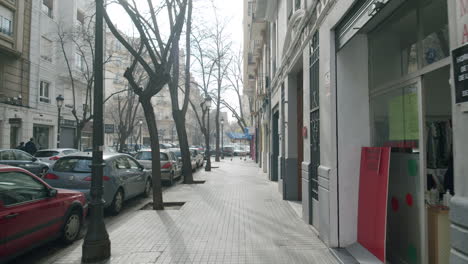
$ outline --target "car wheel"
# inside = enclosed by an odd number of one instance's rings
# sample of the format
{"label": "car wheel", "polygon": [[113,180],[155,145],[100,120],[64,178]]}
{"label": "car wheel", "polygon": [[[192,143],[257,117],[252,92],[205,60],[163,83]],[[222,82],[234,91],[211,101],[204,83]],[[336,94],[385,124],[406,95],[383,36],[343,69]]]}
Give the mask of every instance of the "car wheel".
{"label": "car wheel", "polygon": [[68,216],[63,227],[62,234],[62,239],[65,243],[69,244],[75,241],[78,237],[80,233],[82,223],[81,219],[81,215],[79,211],[77,210],[73,210]]}
{"label": "car wheel", "polygon": [[151,192],[151,183],[149,179],[148,179],[145,184],[145,188],[143,193],[143,197],[145,197],[146,198],[150,196]]}
{"label": "car wheel", "polygon": [[124,196],[122,189],[118,189],[117,193],[115,195],[111,205],[110,206],[110,212],[114,215],[115,215],[119,214],[123,206]]}
{"label": "car wheel", "polygon": [[169,184],[171,187],[174,183],[174,172],[171,172],[169,179]]}
{"label": "car wheel", "polygon": [[46,174],[48,170],[49,169],[45,167],[41,169],[39,175],[37,175],[41,178],[43,178]]}

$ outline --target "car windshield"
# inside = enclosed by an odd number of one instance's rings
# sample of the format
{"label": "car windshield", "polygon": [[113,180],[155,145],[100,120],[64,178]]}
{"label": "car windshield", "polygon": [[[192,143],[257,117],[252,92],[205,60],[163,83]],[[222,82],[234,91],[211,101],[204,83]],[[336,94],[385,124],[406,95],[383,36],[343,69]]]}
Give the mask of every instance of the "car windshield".
{"label": "car windshield", "polygon": [[[149,151],[143,151],[136,154],[135,157],[138,160],[152,160],[151,156],[151,152]],[[161,161],[165,161],[169,160],[168,155],[165,153],[160,153],[160,159]]]}
{"label": "car windshield", "polygon": [[174,150],[176,151],[172,151],[176,156],[177,158],[181,157],[181,152],[178,150]]}
{"label": "car windshield", "polygon": [[54,171],[59,172],[91,172],[91,169],[92,159],[88,157],[74,157],[72,158],[63,158],[58,160],[55,164],[53,168]]}
{"label": "car windshield", "polygon": [[39,158],[46,157],[50,157],[58,155],[60,153],[57,151],[39,151],[37,152],[36,152],[34,156]]}

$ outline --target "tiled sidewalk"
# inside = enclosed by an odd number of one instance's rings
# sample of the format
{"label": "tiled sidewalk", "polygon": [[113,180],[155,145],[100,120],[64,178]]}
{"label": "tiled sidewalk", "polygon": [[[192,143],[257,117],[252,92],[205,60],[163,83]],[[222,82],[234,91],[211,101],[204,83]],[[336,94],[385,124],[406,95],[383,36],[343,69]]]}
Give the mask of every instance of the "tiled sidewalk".
{"label": "tiled sidewalk", "polygon": [[[269,182],[253,162],[226,159],[220,163],[213,163],[213,166],[220,166],[210,173],[202,172],[197,173],[197,178],[206,180],[206,184],[174,186],[164,193],[165,202],[187,202],[180,210],[150,211],[138,211],[123,224],[110,232],[112,247],[112,258],[105,263],[278,263],[338,263],[331,254],[326,246],[320,241],[312,230],[300,219],[287,202],[281,200],[276,184]],[[74,250],[59,257],[54,263],[80,263],[81,255],[81,246],[77,246]]]}

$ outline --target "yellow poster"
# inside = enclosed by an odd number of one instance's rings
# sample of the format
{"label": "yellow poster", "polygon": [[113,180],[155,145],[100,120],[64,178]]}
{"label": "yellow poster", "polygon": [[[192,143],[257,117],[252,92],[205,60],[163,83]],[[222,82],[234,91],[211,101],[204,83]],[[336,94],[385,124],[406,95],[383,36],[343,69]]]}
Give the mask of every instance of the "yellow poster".
{"label": "yellow poster", "polygon": [[419,138],[418,106],[418,100],[417,93],[410,93],[403,95],[392,98],[389,102],[388,108],[389,120],[389,139],[393,141],[408,140],[418,140]]}

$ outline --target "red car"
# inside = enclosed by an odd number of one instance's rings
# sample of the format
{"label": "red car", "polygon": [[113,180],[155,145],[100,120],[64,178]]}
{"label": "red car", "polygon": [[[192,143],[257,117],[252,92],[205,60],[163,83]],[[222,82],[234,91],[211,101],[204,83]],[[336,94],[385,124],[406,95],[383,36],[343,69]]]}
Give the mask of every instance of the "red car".
{"label": "red car", "polygon": [[11,259],[34,247],[46,242],[60,237],[66,243],[71,243],[78,238],[87,211],[87,205],[85,195],[79,192],[61,189],[54,189],[38,177],[23,169],[15,167],[0,165],[0,263]]}

